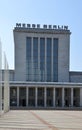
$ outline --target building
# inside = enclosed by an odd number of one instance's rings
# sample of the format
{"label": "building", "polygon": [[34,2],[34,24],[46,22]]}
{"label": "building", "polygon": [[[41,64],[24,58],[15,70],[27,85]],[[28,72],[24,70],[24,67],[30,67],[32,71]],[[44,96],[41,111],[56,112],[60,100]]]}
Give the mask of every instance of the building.
{"label": "building", "polygon": [[17,24],[13,31],[14,36],[14,40],[15,60],[15,70],[10,70],[10,106],[14,108],[14,107],[19,108],[23,107],[28,108],[32,107],[33,108],[51,108],[64,107],[62,108],[71,107],[82,107],[82,73],[80,72],[69,72],[69,66],[70,56],[69,58],[70,52],[70,35],[71,33],[67,26],[48,25],[44,25],[41,28],[39,24],[35,25],[36,24],[29,25],[31,24],[19,24],[21,23]]}

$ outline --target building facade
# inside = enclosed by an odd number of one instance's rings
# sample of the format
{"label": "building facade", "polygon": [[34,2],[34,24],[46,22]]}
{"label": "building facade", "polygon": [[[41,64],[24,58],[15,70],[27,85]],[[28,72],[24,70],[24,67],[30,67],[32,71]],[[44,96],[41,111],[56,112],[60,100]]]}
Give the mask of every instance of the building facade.
{"label": "building facade", "polygon": [[[41,29],[33,28],[15,28],[14,31],[14,35],[15,53],[15,80],[18,81],[23,81],[48,82],[69,82],[69,54],[70,36],[70,32],[71,31],[62,29],[64,30],[56,29],[58,30],[39,28]],[[19,66],[20,63],[20,68]]]}
{"label": "building facade", "polygon": [[71,33],[67,26],[58,26],[54,25],[53,28],[50,24],[49,26],[45,25],[41,28],[40,25],[37,25],[37,28],[35,24],[31,26],[30,24],[24,25],[26,24],[16,24],[16,26],[13,31],[14,36],[14,40],[15,60],[15,70],[11,71],[10,72],[10,106],[14,108],[15,107],[19,107],[17,108],[23,107],[30,108],[28,107],[37,108],[44,108],[71,107],[81,107],[82,105],[82,73],[76,72],[69,72],[69,64],[70,56],[69,58],[70,52],[70,35]]}

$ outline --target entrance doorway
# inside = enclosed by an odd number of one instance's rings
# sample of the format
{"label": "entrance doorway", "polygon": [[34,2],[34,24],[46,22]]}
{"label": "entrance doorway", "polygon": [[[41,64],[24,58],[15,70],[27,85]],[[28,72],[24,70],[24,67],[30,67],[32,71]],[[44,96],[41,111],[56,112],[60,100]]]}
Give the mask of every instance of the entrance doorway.
{"label": "entrance doorway", "polygon": [[29,107],[34,107],[35,105],[35,88],[29,88],[29,89],[28,102]]}
{"label": "entrance doorway", "polygon": [[26,106],[26,88],[19,88],[19,106],[23,106],[22,107]]}

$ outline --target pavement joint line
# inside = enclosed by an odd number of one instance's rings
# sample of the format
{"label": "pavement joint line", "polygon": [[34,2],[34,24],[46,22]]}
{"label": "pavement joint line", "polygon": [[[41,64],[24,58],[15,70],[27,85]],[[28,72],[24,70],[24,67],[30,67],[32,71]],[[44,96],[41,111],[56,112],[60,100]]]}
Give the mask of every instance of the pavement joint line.
{"label": "pavement joint line", "polygon": [[48,127],[49,128],[53,130],[58,130],[58,128],[57,128],[46,121],[39,116],[35,113],[32,111],[29,112],[33,115],[35,115],[33,116],[40,120],[43,124],[47,125]]}

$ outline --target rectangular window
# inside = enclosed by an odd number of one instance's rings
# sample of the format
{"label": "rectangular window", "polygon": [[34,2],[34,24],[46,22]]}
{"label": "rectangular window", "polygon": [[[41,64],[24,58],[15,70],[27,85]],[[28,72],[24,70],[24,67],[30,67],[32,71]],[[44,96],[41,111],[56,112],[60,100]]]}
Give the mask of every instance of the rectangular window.
{"label": "rectangular window", "polygon": [[54,38],[53,41],[53,80],[54,82],[58,82],[58,38]]}
{"label": "rectangular window", "polygon": [[32,43],[31,45],[32,41],[32,38],[31,37],[27,37],[26,40],[26,69],[27,81],[31,81],[31,77],[29,77],[29,73],[31,76],[32,72],[32,70],[31,72],[32,68],[32,64],[31,57],[31,53]]}
{"label": "rectangular window", "polygon": [[44,81],[45,79],[45,38],[40,38],[40,81]]}
{"label": "rectangular window", "polygon": [[38,77],[40,76],[35,76],[39,74],[38,71],[38,38],[37,37],[33,37],[33,78],[34,76],[33,80],[36,81],[38,81]]}
{"label": "rectangular window", "polygon": [[52,60],[51,56],[52,58],[51,52],[52,54],[52,39],[51,38],[47,38],[47,58],[46,56],[47,62],[47,82],[51,82],[51,58]]}

